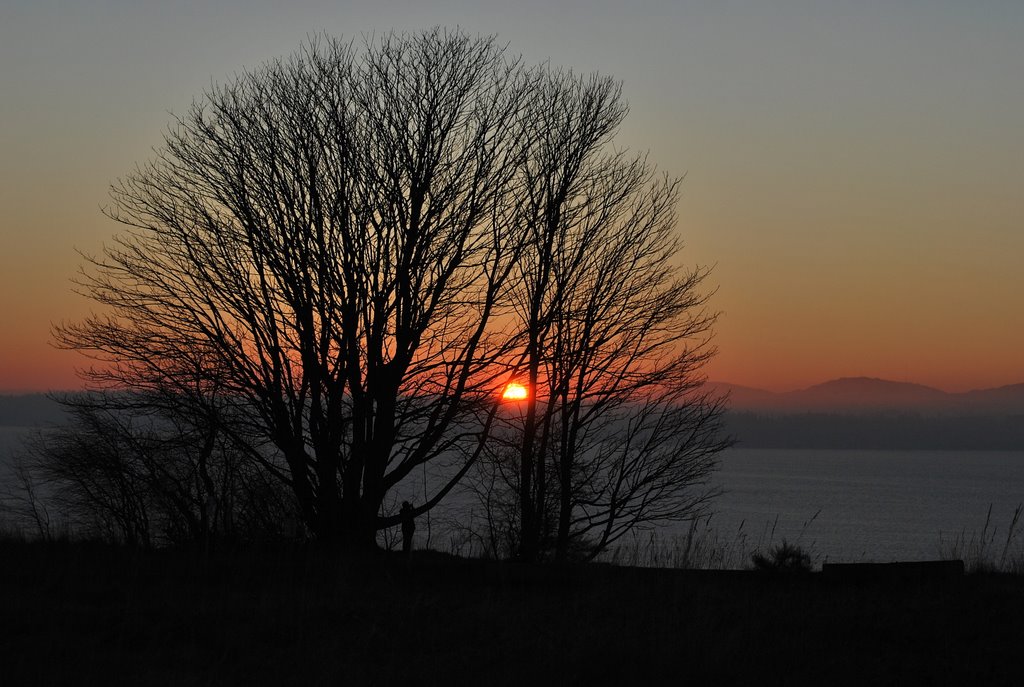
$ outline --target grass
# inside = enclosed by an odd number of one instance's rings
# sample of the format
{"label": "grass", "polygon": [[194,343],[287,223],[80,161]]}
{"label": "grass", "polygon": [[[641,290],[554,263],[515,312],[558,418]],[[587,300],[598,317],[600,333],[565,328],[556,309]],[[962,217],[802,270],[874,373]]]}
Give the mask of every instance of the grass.
{"label": "grass", "polygon": [[1014,510],[1011,520],[1004,533],[1000,532],[998,526],[992,523],[992,505],[989,506],[982,530],[967,532],[966,528],[950,537],[940,532],[939,552],[942,559],[963,560],[968,571],[973,572],[997,572],[1024,575],[1024,538],[1020,537],[1018,526],[1024,510],[1024,504],[1019,504]]}
{"label": "grass", "polygon": [[1014,684],[1019,677],[1019,640],[1024,634],[1024,578],[989,574],[913,585],[841,584],[816,575],[766,576],[751,572],[658,570],[594,564],[564,567],[530,567],[417,551],[410,561],[389,553],[360,559],[342,558],[301,546],[226,550],[205,554],[185,550],[131,551],[102,544],[6,542],[0,544],[0,669],[5,685],[88,684],[176,685],[351,684],[552,684],[581,685],[707,682],[715,684]]}
{"label": "grass", "polygon": [[[621,543],[602,560],[618,565],[644,567],[708,570],[732,570],[749,569],[758,558],[770,560],[781,547],[794,546],[808,555],[811,568],[818,570],[823,562],[815,550],[815,542],[804,543],[805,533],[820,515],[820,510],[803,523],[795,541],[776,541],[777,519],[766,522],[760,532],[753,534],[746,529],[746,522],[742,522],[736,531],[724,534],[713,527],[711,515],[692,521],[685,534],[663,537],[654,532],[643,533]],[[1024,539],[1021,520],[1024,516],[1024,503],[1015,508],[1008,524],[1003,528],[993,522],[991,504],[981,530],[962,530],[951,535],[939,531],[938,558],[944,560],[963,560],[968,573],[997,573],[1024,576]]]}
{"label": "grass", "polygon": [[[746,528],[746,521],[741,522],[735,532],[723,533],[714,527],[712,514],[691,520],[685,534],[664,537],[655,532],[641,533],[616,546],[603,560],[617,565],[698,570],[739,570],[751,567],[752,561],[757,555],[769,555],[780,544],[775,540],[778,523],[778,516],[772,521],[766,521],[758,534],[751,534]],[[814,542],[804,545],[803,540],[806,532],[820,514],[820,509],[804,523],[793,544],[807,552],[812,567],[820,567],[820,557],[814,552]]]}

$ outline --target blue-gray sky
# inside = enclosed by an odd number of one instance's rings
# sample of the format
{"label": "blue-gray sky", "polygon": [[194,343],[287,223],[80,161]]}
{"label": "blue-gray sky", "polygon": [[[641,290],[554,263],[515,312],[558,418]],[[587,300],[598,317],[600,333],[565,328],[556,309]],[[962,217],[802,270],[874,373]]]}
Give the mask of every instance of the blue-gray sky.
{"label": "blue-gray sky", "polygon": [[622,79],[632,110],[617,140],[630,148],[646,149],[663,170],[686,176],[679,214],[686,263],[716,264],[719,357],[708,370],[714,379],[784,390],[843,375],[881,376],[961,389],[1024,381],[1024,168],[1024,3],[1014,0],[880,2],[876,1],[566,2],[256,2],[6,1],[0,14],[0,390],[73,386],[75,357],[48,347],[50,322],[79,317],[88,307],[68,283],[79,261],[74,248],[95,252],[117,229],[99,213],[111,181],[149,157],[172,113],[182,111],[209,83],[293,50],[312,32],[358,37],[364,33],[458,25],[470,33],[497,33],[511,52],[583,72],[597,71]]}

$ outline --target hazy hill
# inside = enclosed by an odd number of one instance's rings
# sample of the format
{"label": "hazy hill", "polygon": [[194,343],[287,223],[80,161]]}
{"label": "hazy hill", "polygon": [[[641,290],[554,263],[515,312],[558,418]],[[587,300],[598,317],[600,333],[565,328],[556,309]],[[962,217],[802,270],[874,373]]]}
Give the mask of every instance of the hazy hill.
{"label": "hazy hill", "polygon": [[1024,414],[1024,384],[1014,384],[996,388],[972,391],[954,395],[954,402],[964,408],[972,409],[976,412],[992,413],[999,412],[1013,414]]}
{"label": "hazy hill", "polygon": [[836,379],[801,390],[782,395],[782,405],[786,408],[802,411],[826,409],[833,412],[887,411],[908,409],[921,410],[940,410],[949,403],[949,394],[934,388],[916,384],[861,377]]}
{"label": "hazy hill", "polygon": [[800,390],[780,393],[722,383],[709,383],[709,387],[716,391],[730,393],[729,406],[733,411],[778,414],[811,413],[847,414],[884,413],[912,413],[930,415],[1024,415],[1024,383],[961,393],[950,393],[923,385],[864,377],[835,379]]}
{"label": "hazy hill", "polygon": [[1024,450],[1024,383],[961,393],[948,393],[928,386],[872,378],[859,377],[837,379],[796,391],[780,393],[722,383],[708,383],[713,392],[729,394],[729,412],[726,419],[727,431],[743,446],[753,448],[936,450]]}

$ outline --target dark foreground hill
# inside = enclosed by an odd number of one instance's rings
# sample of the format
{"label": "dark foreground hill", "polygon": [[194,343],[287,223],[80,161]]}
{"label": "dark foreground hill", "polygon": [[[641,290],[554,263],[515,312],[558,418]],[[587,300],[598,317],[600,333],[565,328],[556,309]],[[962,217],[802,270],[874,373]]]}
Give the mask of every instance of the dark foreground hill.
{"label": "dark foreground hill", "polygon": [[1018,577],[968,576],[951,581],[867,583],[831,580],[818,574],[770,575],[747,572],[691,572],[587,566],[546,569],[418,554],[410,561],[384,555],[352,563],[298,548],[207,554],[166,551],[136,553],[99,546],[12,544],[0,545],[0,669],[3,685],[88,684],[163,685],[394,684],[421,685],[462,684],[515,685],[696,684],[795,685],[1021,684],[1020,646],[1024,631],[1024,580]]}

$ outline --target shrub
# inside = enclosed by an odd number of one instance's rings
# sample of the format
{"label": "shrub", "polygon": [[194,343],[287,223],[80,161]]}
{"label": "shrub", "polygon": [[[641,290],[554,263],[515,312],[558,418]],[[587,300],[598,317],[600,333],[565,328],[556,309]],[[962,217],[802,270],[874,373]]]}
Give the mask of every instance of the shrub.
{"label": "shrub", "polygon": [[767,557],[759,552],[752,554],[752,561],[755,569],[760,571],[787,572],[811,572],[811,556],[798,545],[788,543],[784,538],[782,543],[771,550]]}

